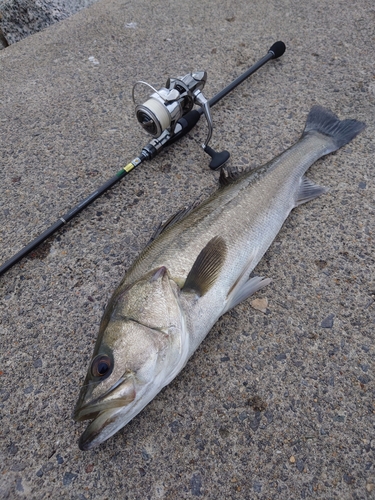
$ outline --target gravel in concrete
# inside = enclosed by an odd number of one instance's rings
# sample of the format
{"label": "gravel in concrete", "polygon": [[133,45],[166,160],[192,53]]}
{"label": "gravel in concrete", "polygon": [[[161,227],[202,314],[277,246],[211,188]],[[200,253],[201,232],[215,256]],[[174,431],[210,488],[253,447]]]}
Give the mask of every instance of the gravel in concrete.
{"label": "gravel in concrete", "polygon": [[370,48],[374,41],[374,7],[372,2],[274,0],[251,2],[106,0],[0,51],[1,163],[0,204],[0,258],[2,263],[135,156],[149,139],[136,123],[130,90],[140,78],[159,87],[170,77],[201,69],[209,71],[205,91],[209,98],[261,57],[275,40],[282,39],[288,48],[281,60],[271,62],[213,109],[215,128],[211,146],[231,151],[231,166],[252,167],[267,161],[299,139],[310,106],[317,103],[330,108],[341,117],[366,121],[367,129],[346,147],[313,165],[308,177],[331,189],[328,194],[294,210],[256,271],[274,281],[257,295],[268,300],[265,314],[246,301],[220,319],[182,373],[142,413],[106,443],[91,452],[80,452],[76,443],[85,426],[70,418],[93,348],[102,311],[110,295],[161,219],[216,188],[218,175],[208,169],[208,160],[199,145],[206,135],[204,121],[186,138],[134,172],[34,253],[0,278],[1,338],[1,498],[132,499],[369,499],[375,496],[374,306],[374,131],[375,73]]}

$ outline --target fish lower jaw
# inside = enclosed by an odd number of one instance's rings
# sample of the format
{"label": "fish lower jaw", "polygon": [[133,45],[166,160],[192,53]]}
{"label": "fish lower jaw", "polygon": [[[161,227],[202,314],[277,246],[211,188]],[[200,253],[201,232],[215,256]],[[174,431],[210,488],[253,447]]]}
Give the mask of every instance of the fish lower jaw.
{"label": "fish lower jaw", "polygon": [[122,410],[120,409],[115,410],[111,409],[99,413],[89,425],[81,436],[78,444],[81,451],[87,451],[97,446],[114,434],[121,426],[116,427],[113,431],[113,428],[116,423],[116,414]]}
{"label": "fish lower jaw", "polygon": [[138,390],[136,399],[131,403],[121,407],[107,409],[99,412],[88,426],[82,435],[79,441],[79,448],[83,451],[88,451],[98,446],[108,439],[123,427],[137,415],[160,391],[165,385],[158,384],[151,387],[149,385],[145,386],[142,390]]}
{"label": "fish lower jaw", "polygon": [[88,451],[98,446],[112,436],[123,427],[139,413],[149,401],[137,409],[137,404],[131,409],[127,407],[106,410],[98,414],[96,418],[89,424],[79,439],[79,448],[83,451]]}

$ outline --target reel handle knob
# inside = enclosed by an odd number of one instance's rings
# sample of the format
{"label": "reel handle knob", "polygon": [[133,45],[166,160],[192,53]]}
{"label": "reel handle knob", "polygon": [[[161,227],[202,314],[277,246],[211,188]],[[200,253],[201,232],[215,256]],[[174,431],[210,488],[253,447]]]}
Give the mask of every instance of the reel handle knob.
{"label": "reel handle knob", "polygon": [[217,152],[207,145],[202,149],[212,158],[212,159],[209,165],[209,167],[213,170],[217,170],[223,166],[228,160],[230,156],[229,152],[225,150],[221,152]]}

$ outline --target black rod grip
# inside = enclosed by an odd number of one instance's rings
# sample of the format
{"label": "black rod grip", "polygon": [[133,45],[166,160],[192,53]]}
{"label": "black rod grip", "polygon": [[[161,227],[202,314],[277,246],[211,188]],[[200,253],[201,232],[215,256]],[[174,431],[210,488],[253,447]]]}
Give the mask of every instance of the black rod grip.
{"label": "black rod grip", "polygon": [[274,43],[269,50],[270,53],[271,51],[274,55],[274,57],[275,59],[282,56],[284,53],[286,49],[284,42],[280,41],[278,41]]}
{"label": "black rod grip", "polygon": [[168,146],[172,144],[187,134],[198,122],[201,116],[200,110],[193,109],[178,120],[177,124],[181,125],[181,129],[174,134],[171,138],[165,145]]}

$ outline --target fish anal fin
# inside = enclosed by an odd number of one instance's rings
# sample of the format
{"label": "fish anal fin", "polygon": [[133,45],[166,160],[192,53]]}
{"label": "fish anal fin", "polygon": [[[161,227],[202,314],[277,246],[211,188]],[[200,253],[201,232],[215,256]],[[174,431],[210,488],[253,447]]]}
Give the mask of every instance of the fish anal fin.
{"label": "fish anal fin", "polygon": [[321,186],[316,184],[305,176],[303,176],[299,188],[297,195],[297,200],[296,198],[295,206],[308,202],[327,192],[328,188]]}
{"label": "fish anal fin", "polygon": [[244,283],[239,284],[232,289],[227,298],[227,303],[223,314],[227,312],[252,295],[270,283],[272,279],[257,276],[250,278]]}
{"label": "fish anal fin", "polygon": [[220,236],[214,236],[202,250],[194,263],[187,277],[184,285],[182,291],[195,292],[197,295],[202,296],[211,288],[217,279],[224,264],[227,253],[227,247],[224,239]]}

